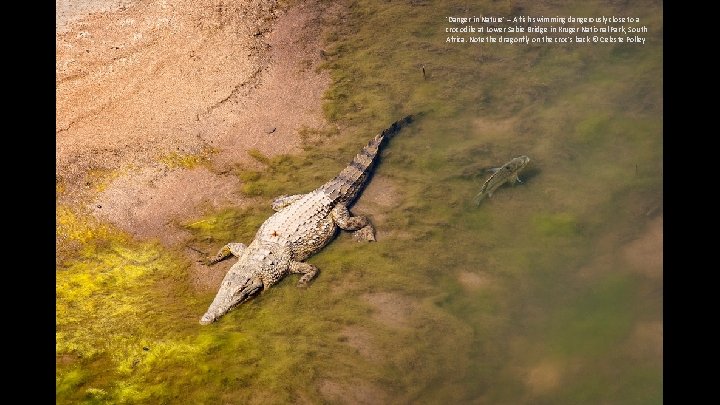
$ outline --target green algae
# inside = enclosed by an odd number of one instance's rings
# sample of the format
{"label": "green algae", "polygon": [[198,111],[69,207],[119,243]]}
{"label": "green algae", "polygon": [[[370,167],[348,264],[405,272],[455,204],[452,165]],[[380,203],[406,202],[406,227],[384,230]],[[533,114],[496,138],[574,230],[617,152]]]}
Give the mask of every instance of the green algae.
{"label": "green algae", "polygon": [[201,148],[201,150],[195,153],[181,152],[174,151],[164,155],[159,158],[159,161],[170,168],[177,168],[190,169],[209,162],[213,154],[217,153],[217,149],[206,145]]}
{"label": "green algae", "polygon": [[[66,233],[69,238],[82,241],[83,247],[74,257],[64,260],[56,273],[56,355],[63,360],[58,363],[56,390],[57,395],[70,401],[130,403],[157,397],[163,389],[162,384],[148,385],[149,377],[171,364],[173,368],[196,361],[208,346],[199,342],[185,343],[186,337],[162,335],[171,318],[181,313],[172,311],[172,300],[167,295],[177,290],[168,280],[184,280],[181,276],[186,265],[155,243],[134,241],[123,233],[84,217],[64,207],[58,207],[58,230]],[[169,318],[159,324],[150,320],[161,321],[163,312]]]}
{"label": "green algae", "polygon": [[533,220],[533,224],[540,237],[553,236],[571,236],[578,232],[579,228],[575,219],[571,214],[565,213],[560,213],[556,214],[537,214]]}
{"label": "green algae", "polygon": [[270,158],[266,156],[256,148],[251,149],[246,152],[253,158],[259,162],[268,166],[271,162]]}
{"label": "green algae", "polygon": [[96,168],[89,171],[86,178],[86,185],[93,187],[94,190],[99,193],[104,191],[111,182],[120,175],[120,172],[114,170],[102,168]]}
{"label": "green algae", "polygon": [[259,208],[250,208],[242,210],[232,209],[227,209],[204,217],[185,225],[185,228],[193,232],[197,240],[204,241],[210,243],[220,243],[218,249],[227,242],[238,240],[247,240],[252,238],[259,227],[266,218],[270,211],[268,206],[266,211]]}
{"label": "green algae", "polygon": [[[310,191],[333,177],[342,165],[350,162],[355,155],[348,153],[345,161],[339,159],[325,150],[320,150],[310,154],[310,156],[299,156],[281,155],[272,157],[267,157],[257,150],[252,149],[247,153],[255,160],[262,165],[261,169],[247,167],[239,165],[235,173],[242,182],[241,190],[245,195],[253,197],[263,197],[267,199],[272,199],[284,194],[298,194]],[[364,144],[356,144],[357,152]],[[371,136],[367,136],[368,141]]]}
{"label": "green algae", "polygon": [[110,232],[109,228],[90,218],[82,218],[75,212],[68,207],[60,205],[56,207],[56,230],[57,234],[71,241],[79,242],[84,244],[94,239],[100,239],[107,238]]}
{"label": "green algae", "polygon": [[627,337],[633,324],[632,313],[626,309],[631,302],[632,280],[619,275],[613,275],[594,283],[593,288],[554,314],[554,318],[548,321],[549,336],[545,339],[545,343],[548,351],[555,354],[570,357],[580,355],[591,358],[605,355],[623,339]]}
{"label": "green algae", "polygon": [[307,152],[311,152],[315,150],[324,143],[339,135],[340,132],[338,126],[329,126],[325,128],[314,128],[303,126],[298,131],[302,144],[302,148]]}

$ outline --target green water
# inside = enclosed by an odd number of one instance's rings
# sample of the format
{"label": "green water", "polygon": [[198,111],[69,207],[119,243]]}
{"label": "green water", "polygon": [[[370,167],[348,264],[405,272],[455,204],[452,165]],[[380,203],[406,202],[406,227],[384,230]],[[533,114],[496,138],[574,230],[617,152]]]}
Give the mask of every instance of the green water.
{"label": "green water", "polygon": [[[378,243],[358,244],[344,233],[309,261],[322,270],[308,290],[297,289],[292,275],[211,326],[197,324],[216,292],[198,293],[188,274],[188,258],[149,242],[134,241],[101,224],[91,224],[64,212],[60,222],[81,245],[74,259],[60,265],[57,272],[57,403],[497,403],[501,404],[662,403],[662,271],[657,231],[662,228],[662,2],[543,2],[477,1],[472,7],[461,1],[345,2],[345,18],[327,39],[325,67],[334,78],[325,103],[326,116],[346,128],[339,133],[308,133],[308,151],[302,156],[257,159],[268,167],[263,171],[238,170],[245,192],[266,202],[245,210],[224,210],[183,225],[195,235],[193,244],[211,252],[229,241],[250,242],[258,226],[272,213],[269,204],[274,196],[310,191],[337,173],[372,135],[406,114],[421,111],[425,114],[389,143],[370,187],[354,209],[371,217],[378,230]],[[645,45],[509,45],[445,44],[445,16],[461,15],[625,15],[639,17],[650,28]],[[523,153],[532,159],[520,185],[503,187],[477,208],[471,203],[489,169]]]}

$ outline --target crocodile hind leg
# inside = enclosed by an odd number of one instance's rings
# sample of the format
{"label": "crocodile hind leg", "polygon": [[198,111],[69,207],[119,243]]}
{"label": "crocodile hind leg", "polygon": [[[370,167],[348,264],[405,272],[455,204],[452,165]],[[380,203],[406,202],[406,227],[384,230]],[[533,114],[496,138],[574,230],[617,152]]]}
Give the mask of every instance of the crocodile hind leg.
{"label": "crocodile hind leg", "polygon": [[351,216],[348,209],[345,205],[339,204],[331,212],[331,217],[336,225],[341,229],[349,231],[353,231],[353,238],[357,241],[375,241],[374,228],[368,218],[364,216]]}
{"label": "crocodile hind leg", "polygon": [[211,258],[208,258],[208,265],[212,265],[232,256],[239,257],[247,246],[242,243],[228,243],[219,250],[215,257]]}
{"label": "crocodile hind leg", "polygon": [[298,194],[294,195],[282,195],[274,199],[271,206],[274,211],[280,211],[289,205],[296,201],[305,196],[305,194]]}
{"label": "crocodile hind leg", "polygon": [[297,284],[298,287],[306,287],[309,281],[313,279],[317,274],[320,270],[315,266],[307,263],[296,261],[290,262],[289,272],[293,274],[302,274]]}

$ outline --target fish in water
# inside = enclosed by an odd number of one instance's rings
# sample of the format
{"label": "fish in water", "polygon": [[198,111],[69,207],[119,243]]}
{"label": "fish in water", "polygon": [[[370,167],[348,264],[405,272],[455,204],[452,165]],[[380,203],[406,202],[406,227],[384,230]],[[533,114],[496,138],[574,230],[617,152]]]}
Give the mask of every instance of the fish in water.
{"label": "fish in water", "polygon": [[515,158],[500,167],[491,169],[493,173],[484,183],[480,191],[475,197],[475,202],[477,206],[486,197],[492,197],[493,192],[505,183],[523,182],[518,177],[519,172],[526,167],[526,166],[530,161],[529,157],[523,155]]}

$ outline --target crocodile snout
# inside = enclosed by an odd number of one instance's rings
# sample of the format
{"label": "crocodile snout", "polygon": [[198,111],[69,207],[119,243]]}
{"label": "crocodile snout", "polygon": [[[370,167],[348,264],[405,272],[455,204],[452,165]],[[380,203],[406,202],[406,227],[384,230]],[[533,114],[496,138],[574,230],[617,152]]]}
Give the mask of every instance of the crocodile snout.
{"label": "crocodile snout", "polygon": [[201,325],[206,325],[211,323],[215,321],[216,317],[215,315],[208,312],[204,315],[203,316],[199,321]]}

